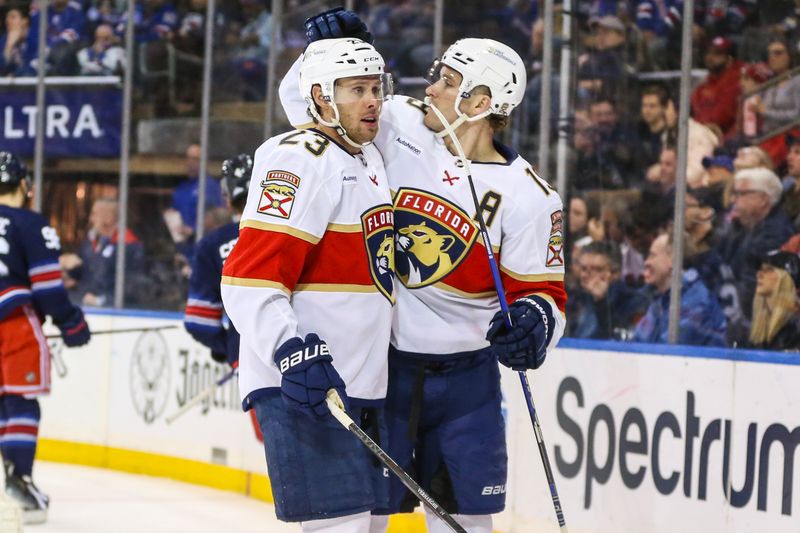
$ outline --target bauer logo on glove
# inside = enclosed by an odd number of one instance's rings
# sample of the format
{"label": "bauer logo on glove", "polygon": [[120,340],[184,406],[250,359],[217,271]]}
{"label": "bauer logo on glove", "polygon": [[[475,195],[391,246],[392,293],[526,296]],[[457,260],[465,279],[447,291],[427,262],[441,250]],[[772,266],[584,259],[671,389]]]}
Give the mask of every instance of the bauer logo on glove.
{"label": "bauer logo on glove", "polygon": [[326,403],[326,396],[329,390],[335,389],[347,409],[348,401],[344,382],[333,365],[333,359],[327,344],[314,333],[309,333],[304,339],[293,337],[281,345],[274,354],[274,360],[283,375],[281,382],[281,395],[285,403],[309,416],[316,417],[326,416],[329,412]]}
{"label": "bauer logo on glove", "polygon": [[294,367],[305,361],[310,360],[320,355],[330,356],[330,352],[327,344],[323,343],[321,344],[315,344],[311,346],[306,346],[302,349],[280,360],[279,367],[282,374],[286,372],[289,368]]}

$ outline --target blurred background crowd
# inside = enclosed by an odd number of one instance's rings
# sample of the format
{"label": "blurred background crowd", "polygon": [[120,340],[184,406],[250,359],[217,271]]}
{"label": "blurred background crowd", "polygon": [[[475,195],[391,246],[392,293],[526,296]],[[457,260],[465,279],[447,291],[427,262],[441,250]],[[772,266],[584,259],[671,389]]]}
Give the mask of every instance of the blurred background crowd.
{"label": "blurred background crowd", "polygon": [[[547,161],[537,161],[542,90],[548,84],[552,91],[552,139],[563,133],[569,139],[567,188],[561,192],[568,222],[568,337],[666,342],[672,268],[683,269],[679,343],[800,351],[800,316],[797,305],[800,276],[800,0],[696,0],[692,30],[692,60],[682,266],[674,262],[672,230],[678,160],[679,72],[683,3],[678,0],[572,0],[571,42],[564,42],[562,3],[555,1],[554,71],[543,74],[544,29],[542,0],[358,0],[349,3],[367,23],[402,93],[420,95],[425,86],[422,78],[437,53],[435,35],[439,16],[442,47],[463,36],[488,37],[510,44],[528,62],[528,94],[503,137],[551,178],[556,149]],[[131,134],[131,195],[127,206],[118,205],[118,158],[52,157],[45,146],[44,210],[59,229],[66,248],[62,263],[69,285],[83,305],[112,306],[116,242],[126,239],[125,307],[182,310],[198,227],[206,232],[231,220],[216,177],[221,159],[253,150],[270,134],[289,128],[281,111],[274,111],[273,132],[265,132],[266,101],[305,44],[302,20],[336,2],[284,0],[277,15],[270,0],[229,0],[216,2],[212,59],[211,115],[204,217],[197,221],[200,121],[206,9],[206,0],[143,0],[135,4],[133,64],[127,65],[124,43],[127,3],[123,0],[50,0],[47,21],[45,63],[48,77],[120,76],[129,67],[134,76]],[[37,75],[39,14],[35,2],[0,0],[0,83],[0,106],[10,121],[3,95],[15,80]],[[560,55],[568,44],[571,51],[570,104],[565,114],[559,109]],[[123,238],[117,228],[120,210],[127,209],[128,227]]]}

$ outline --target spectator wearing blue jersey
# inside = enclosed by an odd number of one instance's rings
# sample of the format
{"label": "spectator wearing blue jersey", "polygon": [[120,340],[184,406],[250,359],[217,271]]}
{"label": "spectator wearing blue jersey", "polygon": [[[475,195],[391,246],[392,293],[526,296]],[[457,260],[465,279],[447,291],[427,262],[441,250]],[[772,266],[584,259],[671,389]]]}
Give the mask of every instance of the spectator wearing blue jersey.
{"label": "spectator wearing blue jersey", "polygon": [[85,75],[110,75],[121,74],[125,67],[125,53],[123,48],[118,45],[117,39],[111,26],[107,24],[100,24],[95,31],[95,40],[91,46],[81,49],[78,53],[78,60],[80,67],[80,74]]}
{"label": "spectator wearing blue jersey", "polygon": [[0,76],[10,75],[15,76],[31,75],[33,72],[27,62],[27,36],[29,31],[30,19],[27,12],[17,7],[12,7],[5,13],[5,32],[0,33]]}
{"label": "spectator wearing blue jersey", "polygon": [[[86,19],[80,3],[72,0],[53,0],[48,5],[47,14],[46,55],[47,73],[51,75],[74,75],[78,73],[77,53],[87,36],[85,33]],[[40,12],[34,5],[31,11],[31,23],[27,38],[27,50],[28,58],[34,65],[38,58],[39,26]]]}
{"label": "spectator wearing blue jersey", "polygon": [[[725,346],[727,328],[725,316],[716,298],[705,285],[696,270],[688,269],[683,272],[681,292],[678,343],[687,345],[706,346]],[[636,326],[632,339],[637,342],[660,343],[668,343],[670,287],[673,265],[671,234],[663,233],[654,240],[645,263],[644,277],[646,283],[653,289],[653,299],[645,315]]]}
{"label": "spectator wearing blue jersey", "polygon": [[665,38],[671,35],[675,31],[680,31],[682,16],[682,0],[639,0],[637,4],[636,17],[636,21],[637,25],[644,34],[646,39],[649,41],[657,37]]}
{"label": "spectator wearing blue jersey", "polygon": [[[178,245],[179,249],[189,257],[191,256],[191,247],[197,227],[197,207],[199,191],[199,171],[201,148],[199,144],[191,144],[186,151],[186,162],[187,178],[179,183],[173,192],[171,208],[167,209],[164,215],[174,241]],[[222,193],[219,182],[208,175],[205,184],[205,208],[214,207],[223,205]]]}
{"label": "spectator wearing blue jersey", "polygon": [[120,21],[122,16],[121,11],[117,9],[115,0],[92,0],[89,7],[85,9],[87,21],[88,31],[89,35],[101,24],[108,24],[114,29]]}

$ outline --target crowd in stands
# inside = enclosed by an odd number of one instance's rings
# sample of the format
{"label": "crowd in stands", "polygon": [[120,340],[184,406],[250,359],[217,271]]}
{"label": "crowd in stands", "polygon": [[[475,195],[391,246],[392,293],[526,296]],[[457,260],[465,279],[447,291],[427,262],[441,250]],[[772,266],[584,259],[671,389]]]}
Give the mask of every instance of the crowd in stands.
{"label": "crowd in stands", "polygon": [[[48,7],[45,64],[47,75],[88,76],[121,74],[125,68],[124,38],[127,21],[127,2],[116,0],[51,0]],[[199,84],[204,46],[206,0],[143,0],[136,3],[134,19],[135,61],[144,73],[165,70],[170,56],[178,57],[176,77],[181,85],[176,90],[200,94],[194,88]],[[247,99],[263,99],[266,83],[266,68],[270,39],[270,23],[269,2],[265,0],[238,0],[230,2],[216,2],[215,38],[219,44],[214,59],[218,77],[236,90],[236,96]],[[35,1],[16,0],[1,0],[0,13],[5,27],[0,31],[0,76],[35,76],[37,71],[40,14]]]}
{"label": "crowd in stands", "polygon": [[[799,2],[696,2],[693,37],[696,65],[708,73],[695,82],[690,96],[684,225],[681,305],[678,341],[683,344],[800,351],[798,292],[800,280],[800,82],[797,71]],[[678,69],[682,3],[681,2],[595,2],[581,30],[585,50],[578,60],[577,96],[572,133],[570,186],[567,201],[571,252],[568,256],[568,335],[581,338],[668,342],[670,280],[675,266],[672,254],[678,147],[678,115],[677,80],[645,80],[641,74],[652,69]]]}
{"label": "crowd in stands", "polygon": [[[683,3],[679,0],[576,0],[574,4],[575,102],[571,113],[568,190],[562,191],[568,218],[568,336],[666,343],[671,270],[681,267],[683,281],[680,341],[688,344],[800,350],[797,290],[800,286],[800,46],[800,0],[696,0],[692,32],[693,67],[705,72],[694,80],[690,97],[683,248],[684,265],[672,262],[674,202],[678,172],[678,77],[664,72],[679,69]],[[518,49],[530,66],[526,101],[514,120],[525,124],[523,151],[534,160],[543,85],[542,58],[544,46],[543,1],[445,0],[444,44],[470,34],[499,39]],[[47,72],[65,75],[118,74],[126,68],[122,42],[126,20],[123,0],[51,0],[48,15]],[[216,89],[230,92],[235,100],[263,101],[271,36],[270,2],[263,0],[216,2],[214,75]],[[195,60],[178,61],[180,92],[195,102],[199,96],[206,2],[202,0],[143,0],[135,6],[136,63],[145,65],[143,72],[161,69],[170,53]],[[423,76],[433,57],[434,2],[427,0],[359,0],[354,6],[368,25],[393,74],[398,78]],[[0,0],[5,29],[0,34],[0,75],[25,76],[36,72],[38,11],[26,2]],[[187,181],[177,187],[172,208],[163,214],[176,251],[176,266],[186,274],[197,224],[191,205],[197,193],[197,174],[189,165]],[[287,0],[279,43],[283,72],[305,45],[302,19],[325,5],[304,0]],[[206,191],[209,227],[228,216],[216,189]],[[556,1],[555,66],[559,65],[561,4]],[[557,131],[558,97],[553,92],[553,139]],[[158,100],[161,84],[154,84],[146,97]],[[85,250],[102,248],[96,235]],[[189,147],[187,161],[196,160],[196,147]],[[557,66],[550,87],[559,87]]]}

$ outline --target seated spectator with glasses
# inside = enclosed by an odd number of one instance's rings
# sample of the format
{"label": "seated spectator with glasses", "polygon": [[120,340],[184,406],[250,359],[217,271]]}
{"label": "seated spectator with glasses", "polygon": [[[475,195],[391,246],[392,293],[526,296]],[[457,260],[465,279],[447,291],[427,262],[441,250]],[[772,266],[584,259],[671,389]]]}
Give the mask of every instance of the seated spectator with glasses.
{"label": "seated spectator with glasses", "polygon": [[580,338],[605,339],[626,339],[638,320],[642,317],[648,306],[648,297],[625,284],[621,279],[621,254],[619,248],[614,242],[591,242],[583,248],[579,261],[580,287],[576,294],[570,294],[567,313],[570,317],[568,336]]}
{"label": "seated spectator with glasses", "polygon": [[721,243],[720,252],[724,263],[730,266],[744,313],[749,316],[750,309],[746,303],[752,302],[756,283],[756,269],[747,259],[752,256],[763,256],[769,251],[778,248],[790,238],[794,232],[792,225],[785,213],[778,206],[782,193],[782,185],[780,179],[768,168],[751,168],[737,171],[734,178],[734,184],[732,193],[734,222],[731,229]]}

